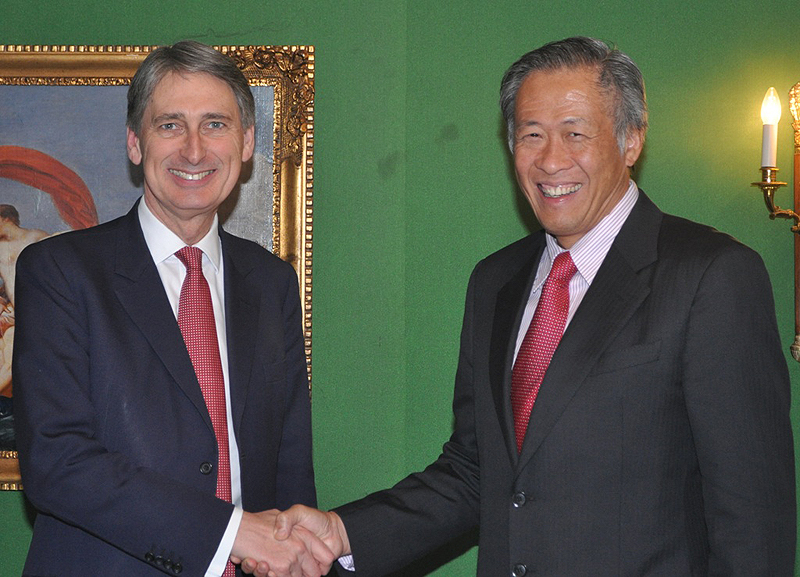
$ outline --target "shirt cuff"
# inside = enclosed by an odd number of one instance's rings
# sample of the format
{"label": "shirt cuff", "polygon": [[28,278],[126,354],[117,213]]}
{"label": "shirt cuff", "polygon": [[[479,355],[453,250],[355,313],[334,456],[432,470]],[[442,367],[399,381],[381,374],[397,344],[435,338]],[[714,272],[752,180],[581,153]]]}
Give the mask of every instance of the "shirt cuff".
{"label": "shirt cuff", "polygon": [[221,577],[224,571],[232,550],[235,540],[243,515],[243,509],[239,507],[235,507],[218,548],[206,572],[205,577]]}
{"label": "shirt cuff", "polygon": [[355,568],[353,559],[353,555],[344,555],[338,559],[338,563],[340,564],[342,568],[348,571],[354,572]]}

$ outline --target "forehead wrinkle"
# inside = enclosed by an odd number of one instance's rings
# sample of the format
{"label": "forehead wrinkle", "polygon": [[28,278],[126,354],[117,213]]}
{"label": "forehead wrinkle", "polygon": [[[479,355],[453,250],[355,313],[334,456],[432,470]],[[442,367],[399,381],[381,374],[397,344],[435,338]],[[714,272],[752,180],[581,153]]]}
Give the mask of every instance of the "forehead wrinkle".
{"label": "forehead wrinkle", "polygon": [[588,126],[593,124],[590,120],[583,117],[569,117],[571,118],[566,118],[561,121],[561,125],[572,126]]}

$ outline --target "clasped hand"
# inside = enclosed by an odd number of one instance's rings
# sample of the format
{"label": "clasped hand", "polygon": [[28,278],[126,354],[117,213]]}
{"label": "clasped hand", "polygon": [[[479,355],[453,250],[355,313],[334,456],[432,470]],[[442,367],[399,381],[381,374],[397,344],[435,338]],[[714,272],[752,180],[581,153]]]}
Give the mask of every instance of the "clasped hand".
{"label": "clasped hand", "polygon": [[231,561],[241,565],[243,572],[258,577],[320,577],[328,573],[332,564],[337,558],[350,553],[346,532],[340,518],[334,513],[321,511],[300,505],[296,505],[283,513],[273,510],[254,514],[245,512],[231,554]]}

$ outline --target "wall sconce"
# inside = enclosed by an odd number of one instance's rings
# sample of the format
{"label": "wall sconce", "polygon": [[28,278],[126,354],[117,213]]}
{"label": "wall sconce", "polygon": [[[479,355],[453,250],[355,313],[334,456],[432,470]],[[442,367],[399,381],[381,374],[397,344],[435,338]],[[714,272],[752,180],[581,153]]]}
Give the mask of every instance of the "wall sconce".
{"label": "wall sconce", "polygon": [[751,185],[760,187],[771,219],[780,218],[794,219],[794,224],[791,229],[794,234],[795,274],[795,339],[790,348],[793,358],[800,363],[800,216],[798,212],[800,208],[800,82],[793,86],[789,93],[790,110],[793,118],[794,140],[794,210],[780,208],[774,201],[774,194],[777,189],[788,184],[777,180],[778,169],[776,165],[777,137],[778,122],[781,116],[780,102],[774,87],[768,90],[762,103],[761,115],[763,124],[762,155],[761,167],[762,177],[761,182],[755,182]]}

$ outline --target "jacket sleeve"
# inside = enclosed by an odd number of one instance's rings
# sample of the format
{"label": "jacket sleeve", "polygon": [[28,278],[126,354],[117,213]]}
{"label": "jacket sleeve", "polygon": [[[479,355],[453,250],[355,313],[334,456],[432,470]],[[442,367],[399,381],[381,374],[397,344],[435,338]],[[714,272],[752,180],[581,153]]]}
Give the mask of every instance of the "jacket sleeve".
{"label": "jacket sleeve", "polygon": [[760,256],[736,244],[709,262],[700,282],[691,307],[682,365],[682,383],[700,470],[709,547],[709,575],[748,576],[789,576],[793,574],[796,529],[794,456],[790,418],[790,389],[787,369],[776,325],[771,286]]}

